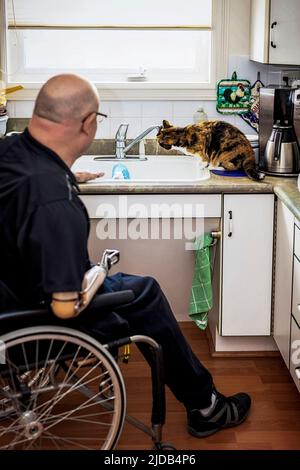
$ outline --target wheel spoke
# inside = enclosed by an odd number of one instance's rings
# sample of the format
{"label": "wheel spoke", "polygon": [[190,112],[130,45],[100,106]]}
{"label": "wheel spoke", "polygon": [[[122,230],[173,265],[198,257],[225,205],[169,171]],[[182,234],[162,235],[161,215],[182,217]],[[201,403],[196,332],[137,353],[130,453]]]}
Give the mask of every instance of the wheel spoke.
{"label": "wheel spoke", "polygon": [[36,408],[40,412],[39,408],[41,408],[41,406],[47,405],[49,402],[50,406],[49,405],[48,409],[44,407],[44,408],[40,414],[40,418],[43,418],[44,416],[48,416],[52,409],[69,394],[75,390],[77,389],[78,384],[78,388],[86,385],[103,376],[99,375],[90,379],[82,384],[80,384],[80,380],[81,380],[86,377],[92,371],[88,371],[82,378],[82,379],[78,379],[77,382],[73,383],[65,392],[62,392],[65,387],[66,387],[67,383],[64,383],[64,386],[62,385],[54,397],[53,397],[46,402]]}
{"label": "wheel spoke", "polygon": [[[49,414],[54,407],[55,406],[68,395],[73,391],[77,389],[77,387],[81,387],[85,386],[89,384],[97,379],[99,380],[100,375],[93,377],[87,381],[83,383],[79,382],[90,374],[96,369],[98,365],[96,364],[95,366],[85,373],[83,377],[78,379],[75,383],[72,384],[70,388],[69,388],[64,392],[62,394],[63,387],[59,390],[60,394],[57,394],[57,395],[56,399],[55,397],[51,399],[51,406],[43,412],[40,416],[41,418],[45,415]],[[66,382],[64,382],[63,385],[66,386],[70,381]]]}
{"label": "wheel spoke", "polygon": [[[90,450],[90,447],[84,446],[86,445],[81,444],[76,441],[76,438],[72,437],[73,438],[67,438],[59,436],[56,436],[50,433],[48,432],[50,431],[46,431],[45,434],[47,435],[45,436],[41,436],[44,438],[48,438],[46,436],[48,435],[51,435],[52,439],[57,440],[61,441],[59,442],[64,442],[72,444],[76,447],[79,447],[83,449]],[[81,440],[83,438],[77,438]],[[93,440],[95,441],[96,439],[94,438]],[[99,440],[98,437],[97,440]],[[75,439],[75,441],[73,440]]]}
{"label": "wheel spoke", "polygon": [[62,327],[32,327],[3,335],[7,353],[7,361],[4,372],[0,371],[0,415],[2,419],[0,426],[0,449],[23,449],[27,450],[46,449],[110,449],[116,442],[124,421],[124,406],[122,401],[124,394],[124,385],[117,365],[101,345],[79,332]]}
{"label": "wheel spoke", "polygon": [[[93,406],[95,404],[89,402],[94,401],[97,396],[101,395],[101,392],[98,392],[97,394],[90,398],[83,404],[79,406],[78,406],[74,409],[70,410],[66,415],[65,417],[61,418],[56,422],[51,424],[46,428],[45,429],[47,430],[51,428],[56,425],[64,419],[70,416],[78,411],[83,408],[85,408],[89,406]],[[88,405],[86,404],[91,403]],[[107,399],[110,400],[112,399]]]}

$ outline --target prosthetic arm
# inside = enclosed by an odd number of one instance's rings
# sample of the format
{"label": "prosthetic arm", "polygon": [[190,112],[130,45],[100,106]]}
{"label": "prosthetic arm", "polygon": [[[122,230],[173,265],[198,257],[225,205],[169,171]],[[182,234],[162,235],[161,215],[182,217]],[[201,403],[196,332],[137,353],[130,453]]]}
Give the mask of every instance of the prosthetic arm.
{"label": "prosthetic arm", "polygon": [[119,261],[120,253],[116,250],[105,250],[99,263],[86,272],[82,284],[82,290],[79,292],[69,292],[53,293],[52,298],[51,307],[54,314],[58,317],[64,319],[72,318],[78,316],[89,304],[104,281],[110,268]]}

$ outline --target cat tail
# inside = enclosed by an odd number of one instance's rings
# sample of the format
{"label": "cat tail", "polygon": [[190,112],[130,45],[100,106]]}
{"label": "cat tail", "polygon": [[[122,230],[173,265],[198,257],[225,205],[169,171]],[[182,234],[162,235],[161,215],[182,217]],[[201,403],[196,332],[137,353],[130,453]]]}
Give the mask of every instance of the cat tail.
{"label": "cat tail", "polygon": [[243,168],[247,176],[251,179],[256,181],[260,181],[264,179],[265,175],[257,170],[256,168],[255,155],[253,150],[250,146],[249,152],[247,156],[243,162]]}

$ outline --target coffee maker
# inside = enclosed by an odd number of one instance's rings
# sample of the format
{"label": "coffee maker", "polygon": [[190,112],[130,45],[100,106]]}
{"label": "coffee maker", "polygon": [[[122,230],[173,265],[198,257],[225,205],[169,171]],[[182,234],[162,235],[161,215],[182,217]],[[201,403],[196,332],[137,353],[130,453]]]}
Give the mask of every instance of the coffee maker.
{"label": "coffee maker", "polygon": [[300,136],[300,88],[281,86],[260,87],[260,104],[259,127],[259,166],[260,170],[267,174],[276,176],[297,176],[300,171],[300,148],[299,144]]}

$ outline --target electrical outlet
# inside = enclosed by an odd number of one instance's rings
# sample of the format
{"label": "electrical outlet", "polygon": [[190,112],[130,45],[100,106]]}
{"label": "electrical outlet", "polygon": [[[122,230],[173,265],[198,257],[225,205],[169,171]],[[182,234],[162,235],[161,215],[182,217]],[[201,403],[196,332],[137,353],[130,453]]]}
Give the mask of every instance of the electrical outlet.
{"label": "electrical outlet", "polygon": [[281,83],[283,84],[287,84],[288,86],[292,86],[292,85],[295,80],[299,80],[300,82],[300,69],[289,69],[287,70],[282,70],[281,73]]}

